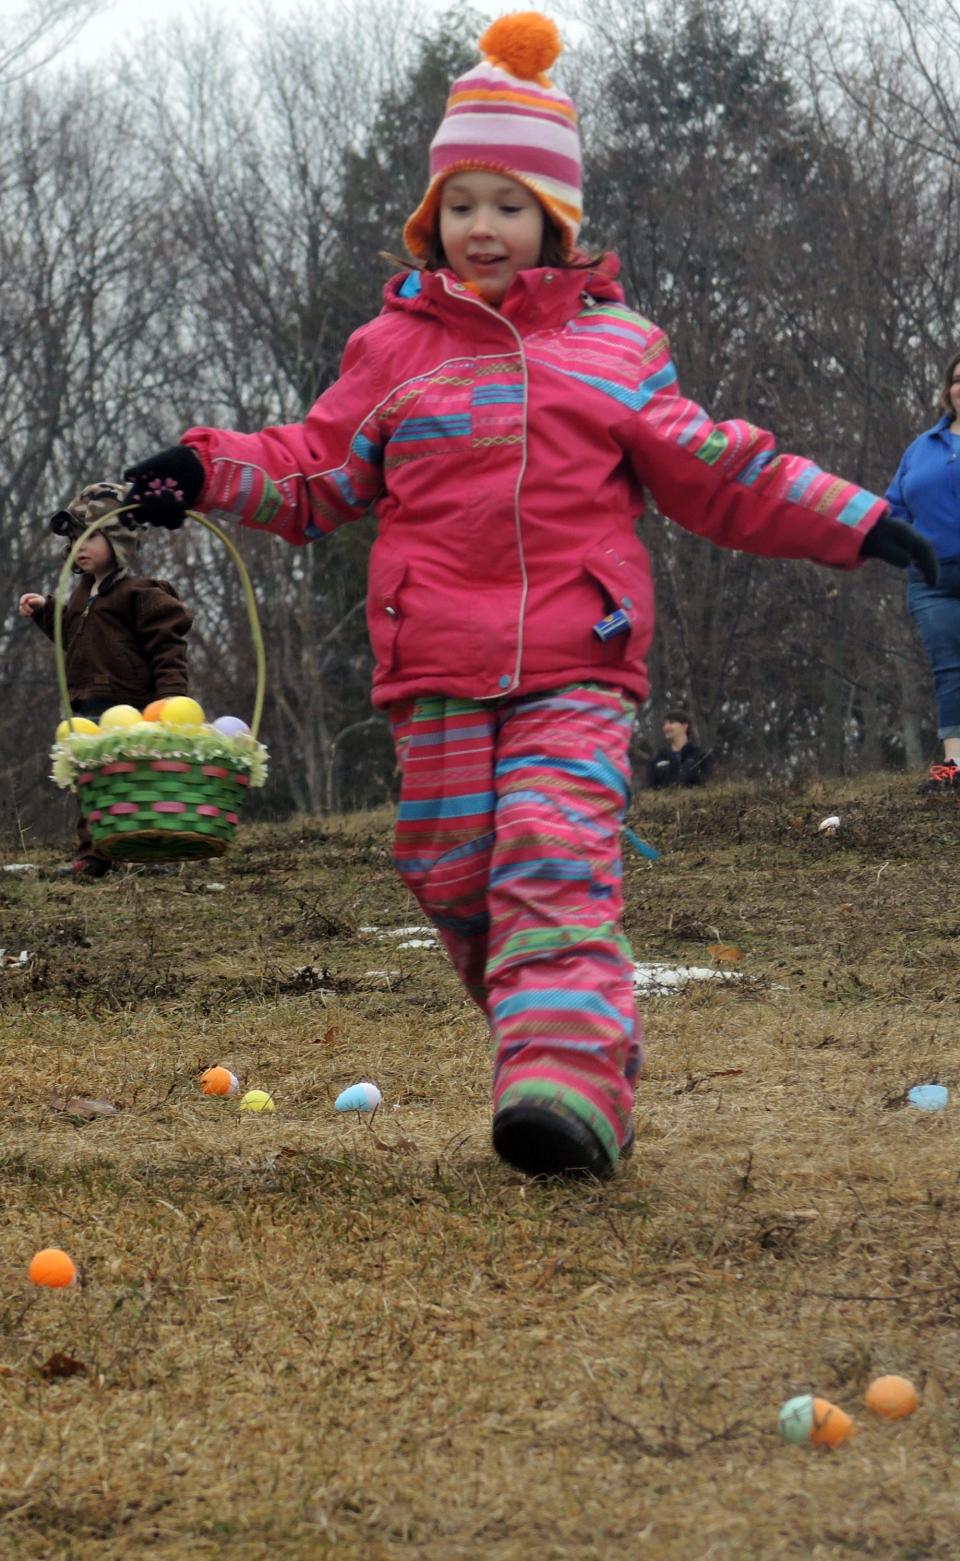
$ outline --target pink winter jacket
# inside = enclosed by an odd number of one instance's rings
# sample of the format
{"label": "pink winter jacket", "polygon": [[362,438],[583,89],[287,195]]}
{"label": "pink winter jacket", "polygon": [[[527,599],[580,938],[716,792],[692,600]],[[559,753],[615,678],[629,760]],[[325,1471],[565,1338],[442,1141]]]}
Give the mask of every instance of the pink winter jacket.
{"label": "pink winter jacket", "polygon": [[[773,436],[741,420],[718,424],[681,395],[664,332],[624,306],[613,260],[594,271],[535,269],[518,274],[499,310],[484,303],[447,271],[396,276],[387,285],[383,312],[349,338],[339,379],[317,400],[304,422],[246,434],[194,427],[182,438],[202,460],[207,476],[200,509],[304,544],[374,510],[380,527],[370,558],[367,611],[375,664],[373,703],[430,693],[489,700],[593,679],[645,697],[649,685],[644,661],[654,623],[650,560],[635,531],[648,488],[662,513],[720,546],[844,567],[856,565],[864,535],[889,508],[884,501],[796,456],[777,453]],[[604,616],[619,609],[629,628],[604,642],[593,629]]]}

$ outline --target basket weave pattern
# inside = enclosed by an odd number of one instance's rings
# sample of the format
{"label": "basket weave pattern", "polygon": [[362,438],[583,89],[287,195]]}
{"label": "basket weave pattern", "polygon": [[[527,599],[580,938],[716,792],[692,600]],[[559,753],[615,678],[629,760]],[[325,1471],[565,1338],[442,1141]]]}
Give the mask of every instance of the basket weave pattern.
{"label": "basket weave pattern", "polygon": [[[207,858],[223,855],[231,844],[247,789],[265,784],[267,752],[257,740],[266,687],[265,654],[253,587],[241,555],[226,533],[207,517],[191,509],[187,516],[221,542],[238,571],[248,614],[256,662],[256,691],[251,724],[238,739],[213,726],[158,722],[155,731],[144,732],[151,722],[75,735],[72,726],[54,743],[52,779],[75,790],[95,847],[110,858],[137,861]],[[72,718],[63,639],[63,610],[79,549],[111,516],[99,516],[74,540],[63,565],[55,594],[54,643],[59,690],[66,725]],[[138,506],[121,504],[111,515],[120,517]]]}
{"label": "basket weave pattern", "polygon": [[113,859],[141,860],[214,857],[225,853],[234,835],[249,778],[223,765],[168,758],[116,760],[77,775],[77,792],[95,846]]}

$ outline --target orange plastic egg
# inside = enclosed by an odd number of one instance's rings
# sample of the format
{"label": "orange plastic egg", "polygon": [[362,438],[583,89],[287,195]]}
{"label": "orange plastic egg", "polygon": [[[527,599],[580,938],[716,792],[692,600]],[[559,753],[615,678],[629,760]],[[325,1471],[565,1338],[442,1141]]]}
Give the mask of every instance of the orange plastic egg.
{"label": "orange plastic egg", "polygon": [[50,1248],[38,1251],[31,1260],[28,1270],[28,1277],[36,1285],[51,1288],[64,1288],[74,1285],[77,1279],[77,1271],[76,1266],[68,1254],[60,1249]]}
{"label": "orange plastic egg", "polygon": [[165,698],[152,701],[147,705],[143,711],[143,720],[147,722],[154,723],[161,721],[164,708],[167,702]]}
{"label": "orange plastic egg", "polygon": [[200,1086],[203,1093],[209,1096],[234,1097],[239,1091],[239,1082],[236,1076],[229,1070],[221,1066],[216,1066],[208,1069],[201,1075]]}
{"label": "orange plastic egg", "polygon": [[902,1418],[912,1413],[919,1406],[919,1396],[915,1387],[908,1379],[898,1375],[886,1375],[876,1379],[869,1385],[865,1397],[866,1406],[874,1413],[882,1417],[893,1420]]}
{"label": "orange plastic egg", "polygon": [[856,1432],[853,1420],[846,1412],[824,1399],[815,1397],[813,1401],[814,1421],[810,1439],[811,1445],[835,1447],[842,1445]]}

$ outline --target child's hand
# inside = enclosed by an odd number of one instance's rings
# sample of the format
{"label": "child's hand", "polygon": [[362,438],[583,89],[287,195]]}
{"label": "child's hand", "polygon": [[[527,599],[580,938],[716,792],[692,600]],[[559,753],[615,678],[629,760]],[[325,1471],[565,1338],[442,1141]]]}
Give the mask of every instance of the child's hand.
{"label": "child's hand", "polygon": [[19,614],[26,618],[31,618],[44,606],[45,598],[35,593],[24,593],[19,599]]}
{"label": "child's hand", "polygon": [[860,550],[862,558],[875,557],[902,568],[913,566],[921,573],[929,586],[936,586],[939,576],[937,556],[929,543],[912,525],[887,515],[881,518],[865,536]]}
{"label": "child's hand", "polygon": [[205,482],[205,473],[201,462],[188,446],[177,445],[166,449],[126,469],[123,475],[132,485],[124,499],[125,504],[137,504],[138,508],[129,518],[133,524],[149,524],[175,530],[182,526],[188,509],[197,501]]}

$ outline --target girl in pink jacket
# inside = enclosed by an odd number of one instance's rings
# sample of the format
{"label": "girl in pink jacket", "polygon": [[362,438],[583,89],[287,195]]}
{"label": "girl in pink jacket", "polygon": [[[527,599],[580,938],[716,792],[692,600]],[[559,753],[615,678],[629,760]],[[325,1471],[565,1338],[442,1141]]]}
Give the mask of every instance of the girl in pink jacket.
{"label": "girl in pink jacket", "polygon": [[388,282],[382,313],[349,339],[340,376],[299,424],[244,434],[201,427],[125,473],[144,520],[176,527],[189,505],[302,545],[374,510],[380,524],[369,564],[368,621],[376,662],[372,700],[389,712],[402,774],[395,861],[487,1019],[495,1046],[493,1144],[502,1159],[530,1174],[609,1174],[632,1141],[631,1104],[643,1053],[630,950],[622,934],[620,834],[628,797],[628,743],[638,703],[647,695],[646,655],[654,625],[650,566],[635,529],[649,489],[661,513],[721,546],[851,568],[868,552],[934,574],[935,563],[918,532],[888,518],[885,501],[776,448],[771,435],[740,420],[718,424],[681,394],[663,331],[625,306],[613,256],[592,260],[576,250],[581,214],[581,160],[575,107],[545,75],[561,48],[553,23],[534,12],[494,22],[481,39],[484,62],[455,82],[430,154],[430,184],[404,235],[419,267]]}

